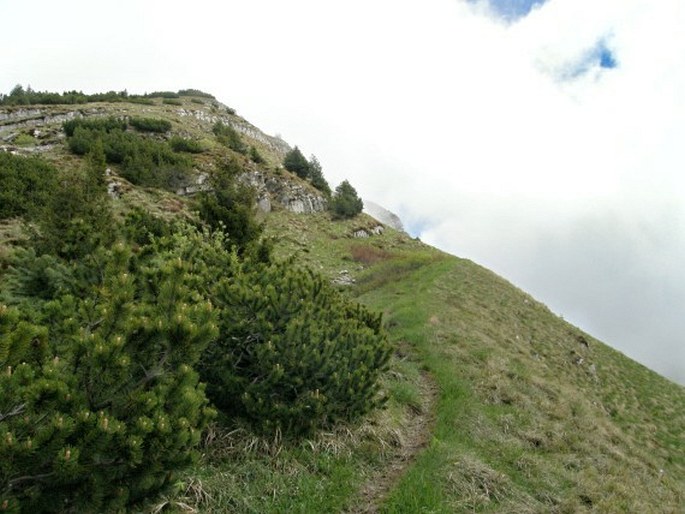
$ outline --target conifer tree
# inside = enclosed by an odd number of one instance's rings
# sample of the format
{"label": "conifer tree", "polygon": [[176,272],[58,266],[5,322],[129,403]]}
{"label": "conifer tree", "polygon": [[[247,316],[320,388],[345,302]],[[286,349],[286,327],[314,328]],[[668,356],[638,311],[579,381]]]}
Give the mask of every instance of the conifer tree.
{"label": "conifer tree", "polygon": [[335,218],[351,218],[360,213],[363,209],[363,203],[356,191],[346,179],[337,187],[330,203],[330,207]]}
{"label": "conifer tree", "polygon": [[240,135],[231,125],[227,125],[219,121],[213,127],[213,131],[220,143],[237,152],[243,154],[247,153],[248,149]]}
{"label": "conifer tree", "polygon": [[297,146],[296,146],[286,154],[283,163],[284,167],[289,171],[304,179],[308,178],[310,171],[308,162]]}
{"label": "conifer tree", "polygon": [[313,186],[317,189],[324,193],[326,197],[330,197],[332,192],[328,183],[325,179],[323,174],[322,167],[315,155],[312,155],[309,161],[309,174],[310,180]]}

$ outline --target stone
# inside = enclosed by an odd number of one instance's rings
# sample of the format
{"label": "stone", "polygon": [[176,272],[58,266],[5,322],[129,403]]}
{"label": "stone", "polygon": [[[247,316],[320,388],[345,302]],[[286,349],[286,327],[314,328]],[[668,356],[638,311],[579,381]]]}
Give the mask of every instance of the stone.
{"label": "stone", "polygon": [[267,213],[271,212],[271,202],[268,196],[260,197],[257,203],[257,206],[259,210],[265,213]]}
{"label": "stone", "polygon": [[341,270],[338,275],[338,276],[331,280],[332,284],[342,286],[349,286],[354,285],[356,281],[350,274],[348,270]]}

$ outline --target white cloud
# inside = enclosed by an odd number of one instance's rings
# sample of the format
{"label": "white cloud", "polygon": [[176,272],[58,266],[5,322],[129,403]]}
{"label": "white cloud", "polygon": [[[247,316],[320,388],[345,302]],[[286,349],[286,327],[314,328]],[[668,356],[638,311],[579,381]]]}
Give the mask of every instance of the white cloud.
{"label": "white cloud", "polygon": [[[685,66],[685,15],[677,0],[603,0],[551,0],[513,24],[496,20],[483,4],[456,0],[412,1],[360,1],[268,0],[135,2],[126,0],[107,12],[89,2],[14,2],[3,5],[2,47],[13,49],[0,55],[0,91],[20,82],[41,89],[128,89],[133,92],[194,87],[211,91],[257,125],[318,156],[333,184],[347,177],[361,193],[400,213],[409,226],[423,226],[423,239],[488,265],[599,333],[611,344],[685,382],[685,360],[681,343],[685,329],[674,301],[685,293],[685,275],[680,265],[685,247],[684,214]],[[619,67],[604,70],[593,53],[601,43],[613,53]],[[630,323],[635,336],[622,329],[647,304],[650,315],[644,324]],[[640,302],[623,301],[638,285],[644,294]],[[624,256],[629,266],[610,266],[607,256]]]}

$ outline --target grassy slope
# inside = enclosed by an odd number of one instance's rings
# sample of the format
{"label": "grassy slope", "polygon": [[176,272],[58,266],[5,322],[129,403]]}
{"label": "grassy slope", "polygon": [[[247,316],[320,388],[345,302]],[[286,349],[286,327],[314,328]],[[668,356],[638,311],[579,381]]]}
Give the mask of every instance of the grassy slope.
{"label": "grassy slope", "polygon": [[[390,230],[383,236],[362,241],[346,237],[355,223],[332,225],[323,220],[298,218],[282,213],[273,224],[286,242],[282,247],[293,249],[292,238],[307,241],[306,259],[333,275],[342,267],[357,272],[358,283],[352,291],[362,302],[385,312],[390,335],[397,344],[409,344],[438,383],[440,391],[436,427],[429,447],[394,489],[382,510],[389,512],[577,512],[593,510],[601,512],[679,512],[685,502],[685,390],[572,327],[522,291],[474,263],[439,253]],[[352,256],[383,256],[371,266],[354,260]]]}
{"label": "grassy slope", "polygon": [[469,262],[450,258],[422,269],[406,279],[365,294],[364,301],[387,311],[394,337],[411,342],[441,387],[437,426],[430,447],[396,489],[386,508],[388,512],[448,512],[477,510],[499,512],[576,512],[595,509],[601,512],[678,512],[685,501],[685,449],[681,434],[685,433],[685,394],[682,389],[578,331],[521,292],[489,272]]}
{"label": "grassy slope", "polygon": [[[277,211],[266,217],[268,232],[280,238],[276,250],[282,257],[291,255],[334,279],[345,269],[358,283],[347,291],[361,301],[386,313],[387,328],[398,349],[383,387],[391,397],[387,409],[358,424],[296,444],[258,440],[245,433],[215,433],[205,447],[205,458],[186,475],[177,493],[157,505],[193,505],[205,512],[360,512],[368,509],[357,493],[384,468],[406,455],[412,417],[428,408],[421,382],[422,370],[428,370],[439,388],[436,422],[428,447],[389,493],[381,510],[388,512],[575,512],[593,509],[600,512],[677,512],[685,502],[685,391],[570,326],[527,295],[477,265],[441,253],[392,230],[364,241],[349,237],[355,229],[376,224],[368,217],[332,223],[327,214],[305,216]],[[199,158],[208,164],[221,151],[207,131],[212,125],[188,118],[180,119],[172,106],[160,104],[154,107],[125,104],[102,106],[111,112],[166,117],[174,123],[174,132],[205,141],[210,151]],[[166,216],[185,211],[184,203],[172,194],[131,187],[116,208],[125,210],[132,204],[143,204]],[[61,146],[57,130],[53,134],[57,146],[46,156],[63,166],[79,165]],[[0,252],[6,251],[5,243],[21,236],[14,222],[0,226]],[[273,167],[279,158],[252,140]]]}

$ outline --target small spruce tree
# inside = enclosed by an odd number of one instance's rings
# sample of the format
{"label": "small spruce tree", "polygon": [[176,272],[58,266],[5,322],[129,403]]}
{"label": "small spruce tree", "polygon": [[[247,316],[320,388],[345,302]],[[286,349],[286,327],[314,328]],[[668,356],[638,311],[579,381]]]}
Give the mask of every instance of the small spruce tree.
{"label": "small spruce tree", "polygon": [[345,180],[337,187],[330,203],[330,208],[334,217],[341,219],[354,217],[363,210],[363,202],[358,196],[357,192],[349,182]]}
{"label": "small spruce tree", "polygon": [[315,188],[324,193],[327,198],[331,196],[331,191],[330,187],[328,183],[325,179],[323,174],[322,167],[315,155],[312,155],[309,161],[309,176],[311,183]]}
{"label": "small spruce tree", "polygon": [[250,159],[255,163],[258,164],[262,164],[266,162],[264,158],[255,146],[250,146],[249,155]]}
{"label": "small spruce tree", "polygon": [[289,171],[304,179],[308,178],[310,172],[309,163],[296,145],[295,147],[286,154],[283,163],[284,167]]}

